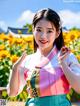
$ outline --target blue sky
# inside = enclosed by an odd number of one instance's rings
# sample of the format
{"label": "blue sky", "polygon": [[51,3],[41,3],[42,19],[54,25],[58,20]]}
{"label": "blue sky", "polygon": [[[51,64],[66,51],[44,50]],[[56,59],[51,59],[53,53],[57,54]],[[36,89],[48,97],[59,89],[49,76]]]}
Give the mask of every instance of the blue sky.
{"label": "blue sky", "polygon": [[62,26],[66,26],[68,28],[75,26],[80,28],[80,0],[0,0],[0,27],[4,29],[5,30],[7,30],[8,25],[10,27],[20,27],[18,28],[24,27],[22,26],[26,24],[24,23],[31,23],[32,21],[32,19],[36,11],[38,11],[38,10],[43,8],[47,8],[47,7],[52,9],[56,11],[60,15],[62,22]]}

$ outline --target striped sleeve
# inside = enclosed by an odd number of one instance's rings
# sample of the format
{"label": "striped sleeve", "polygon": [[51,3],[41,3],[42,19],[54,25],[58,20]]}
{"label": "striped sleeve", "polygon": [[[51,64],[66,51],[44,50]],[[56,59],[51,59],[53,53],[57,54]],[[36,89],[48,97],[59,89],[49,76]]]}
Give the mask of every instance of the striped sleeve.
{"label": "striped sleeve", "polygon": [[80,75],[80,64],[77,59],[75,55],[73,53],[69,53],[71,54],[69,55],[67,60],[68,64],[71,69],[75,74]]}

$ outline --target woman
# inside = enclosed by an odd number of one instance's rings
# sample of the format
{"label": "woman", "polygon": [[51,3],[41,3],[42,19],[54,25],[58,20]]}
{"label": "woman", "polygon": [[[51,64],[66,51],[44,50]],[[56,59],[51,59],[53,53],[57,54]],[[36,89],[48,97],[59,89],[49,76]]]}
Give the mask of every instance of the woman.
{"label": "woman", "polygon": [[78,62],[78,61],[74,55],[70,52],[69,48],[65,47],[63,38],[62,31],[61,21],[59,16],[56,12],[51,9],[47,8],[49,9],[44,9],[37,12],[34,16],[32,26],[33,24],[33,33],[37,50],[34,54],[28,55],[26,55],[26,52],[24,52],[18,61],[14,64],[9,86],[8,91],[9,95],[11,96],[15,96],[19,94],[22,90],[25,85],[27,84],[27,91],[29,95],[29,99],[27,101],[25,105],[28,106],[71,106],[71,104],[69,100],[67,99],[66,95],[68,94],[71,87],[77,92],[80,93],[80,65]]}

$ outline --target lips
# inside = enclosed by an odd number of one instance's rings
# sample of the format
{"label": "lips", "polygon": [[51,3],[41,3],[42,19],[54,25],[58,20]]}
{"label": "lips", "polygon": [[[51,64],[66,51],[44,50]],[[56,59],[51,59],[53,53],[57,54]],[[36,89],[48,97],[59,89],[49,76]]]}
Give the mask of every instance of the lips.
{"label": "lips", "polygon": [[46,44],[48,41],[43,40],[39,40],[42,44]]}

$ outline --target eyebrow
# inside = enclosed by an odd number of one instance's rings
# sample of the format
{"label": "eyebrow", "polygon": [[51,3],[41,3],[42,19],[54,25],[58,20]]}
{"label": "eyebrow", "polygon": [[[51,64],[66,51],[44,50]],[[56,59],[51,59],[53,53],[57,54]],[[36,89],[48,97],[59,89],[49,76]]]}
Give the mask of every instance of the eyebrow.
{"label": "eyebrow", "polygon": [[[52,30],[54,29],[52,28],[46,28]],[[38,28],[43,28],[41,27],[35,27]]]}

